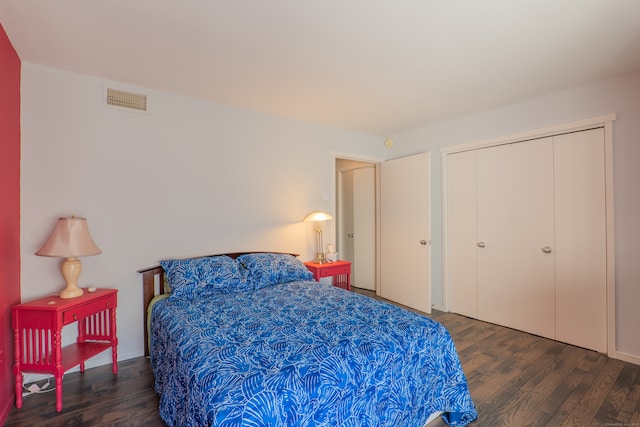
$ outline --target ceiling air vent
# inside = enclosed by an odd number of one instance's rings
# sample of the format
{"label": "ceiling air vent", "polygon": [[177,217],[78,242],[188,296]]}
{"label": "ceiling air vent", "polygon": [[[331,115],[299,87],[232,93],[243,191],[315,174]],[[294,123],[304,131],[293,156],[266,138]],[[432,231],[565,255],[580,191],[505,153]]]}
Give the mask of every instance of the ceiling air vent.
{"label": "ceiling air vent", "polygon": [[106,88],[106,105],[130,109],[143,112],[147,112],[147,95],[139,94],[110,88]]}

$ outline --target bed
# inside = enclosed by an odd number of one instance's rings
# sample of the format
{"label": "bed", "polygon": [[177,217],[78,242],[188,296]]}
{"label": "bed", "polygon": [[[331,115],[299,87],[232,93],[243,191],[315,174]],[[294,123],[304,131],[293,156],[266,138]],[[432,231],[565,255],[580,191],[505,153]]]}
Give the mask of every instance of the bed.
{"label": "bed", "polygon": [[448,425],[463,426],[476,419],[477,415],[452,339],[444,327],[431,319],[388,303],[314,281],[311,274],[293,254],[255,252],[227,254],[160,262],[160,266],[142,270],[144,288],[145,328],[156,391],[160,397],[160,416],[170,426],[364,426],[392,426],[421,427],[439,414]]}

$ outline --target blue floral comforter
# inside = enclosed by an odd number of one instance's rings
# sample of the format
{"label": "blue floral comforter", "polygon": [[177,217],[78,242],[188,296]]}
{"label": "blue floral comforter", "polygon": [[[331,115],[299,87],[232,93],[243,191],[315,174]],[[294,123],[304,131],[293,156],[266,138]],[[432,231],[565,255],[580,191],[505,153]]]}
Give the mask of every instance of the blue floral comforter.
{"label": "blue floral comforter", "polygon": [[218,294],[195,299],[167,298],[154,305],[151,333],[151,361],[155,378],[155,387],[160,396],[160,415],[169,426],[190,426],[357,426],[422,427],[430,414],[442,410],[444,420],[451,425],[462,426],[474,420],[477,416],[454,345],[446,329],[433,320],[390,304],[312,281],[295,281],[251,291]]}

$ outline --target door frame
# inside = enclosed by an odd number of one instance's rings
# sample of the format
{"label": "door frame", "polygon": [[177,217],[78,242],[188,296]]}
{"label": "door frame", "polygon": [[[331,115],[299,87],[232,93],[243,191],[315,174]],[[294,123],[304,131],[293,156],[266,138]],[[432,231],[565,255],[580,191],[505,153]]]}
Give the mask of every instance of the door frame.
{"label": "door frame", "polygon": [[448,296],[447,263],[447,194],[447,155],[455,153],[500,145],[509,144],[561,134],[580,131],[598,127],[604,127],[605,165],[606,252],[607,276],[606,280],[607,298],[607,353],[610,357],[636,364],[640,363],[638,359],[627,354],[617,351],[616,337],[615,280],[615,265],[613,185],[613,123],[616,119],[616,113],[610,114],[558,125],[480,141],[444,147],[440,149],[441,161],[443,244],[443,303],[446,311],[449,311]]}
{"label": "door frame", "polygon": [[331,186],[334,196],[331,201],[332,210],[335,214],[336,225],[334,228],[334,240],[337,244],[339,240],[338,231],[339,227],[336,221],[339,221],[337,207],[337,200],[338,196],[336,163],[338,159],[351,160],[361,162],[370,163],[375,166],[376,174],[376,199],[375,210],[376,232],[375,248],[376,252],[375,285],[376,295],[379,293],[379,262],[378,258],[380,244],[379,237],[379,199],[377,195],[379,183],[378,176],[379,164],[385,160],[384,158],[374,157],[365,155],[343,152],[331,151]]}
{"label": "door frame", "polygon": [[[376,291],[376,281],[377,249],[376,242],[378,217],[376,213],[378,196],[377,191],[377,179],[378,163],[360,162],[338,158],[335,163],[348,162],[354,163],[350,166],[336,171],[337,180],[336,193],[337,207],[336,216],[336,227],[337,245],[340,249],[340,259],[354,262],[351,271],[351,285],[363,289]],[[363,183],[358,178],[363,171],[368,171],[369,178],[367,187],[356,186],[357,182]],[[351,186],[350,197],[345,197],[345,180],[346,176],[351,176]],[[344,223],[350,224],[356,238],[347,238]],[[355,201],[362,201],[363,195],[367,204],[363,210],[359,208],[360,204]],[[350,204],[351,219],[343,204]],[[358,267],[356,261],[363,261],[363,268]],[[367,232],[363,233],[359,231],[373,230],[372,236]],[[368,224],[370,228],[366,225],[368,220],[374,221]],[[369,279],[363,281],[362,277]],[[356,211],[361,214],[356,216]],[[365,224],[364,230],[361,227]]]}

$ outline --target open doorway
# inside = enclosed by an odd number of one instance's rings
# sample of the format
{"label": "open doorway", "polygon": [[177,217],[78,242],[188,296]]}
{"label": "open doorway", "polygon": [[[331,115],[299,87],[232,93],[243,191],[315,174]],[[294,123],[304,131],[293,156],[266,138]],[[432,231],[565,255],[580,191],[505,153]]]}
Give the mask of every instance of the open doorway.
{"label": "open doorway", "polygon": [[339,257],[352,263],[351,276],[351,285],[357,288],[375,291],[377,282],[376,273],[376,231],[377,227],[376,206],[376,163],[340,158],[336,158],[336,228]]}

